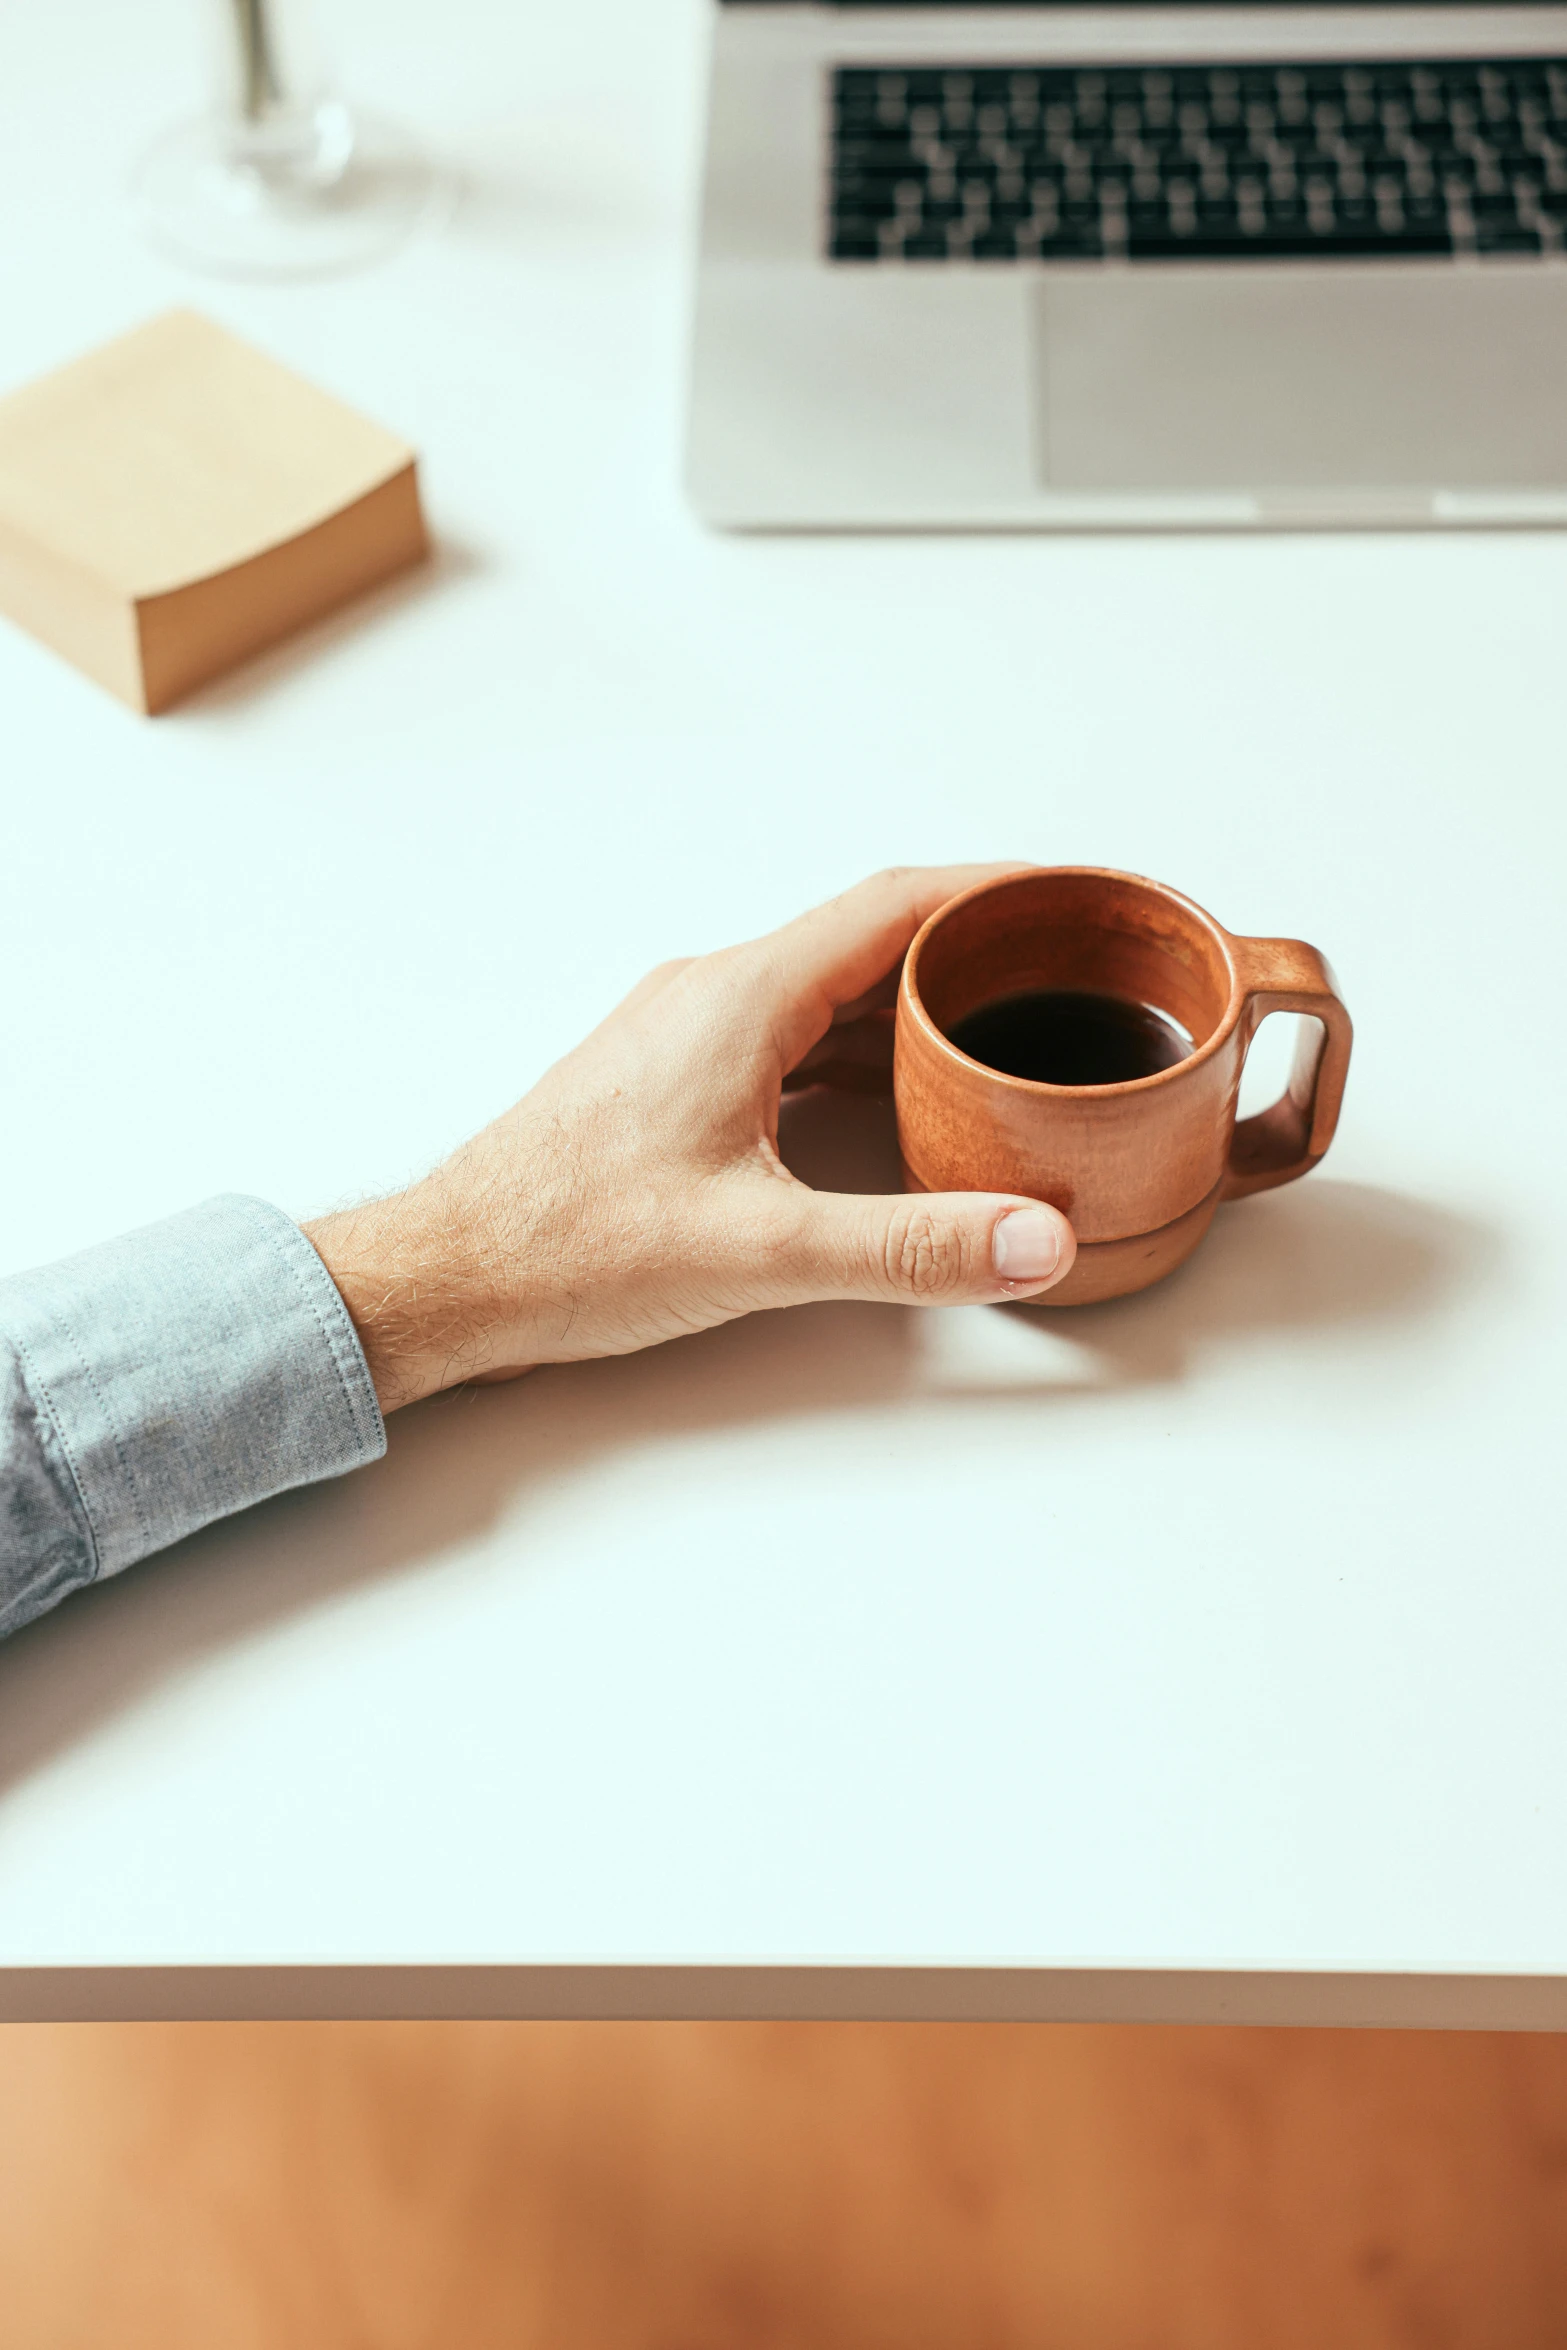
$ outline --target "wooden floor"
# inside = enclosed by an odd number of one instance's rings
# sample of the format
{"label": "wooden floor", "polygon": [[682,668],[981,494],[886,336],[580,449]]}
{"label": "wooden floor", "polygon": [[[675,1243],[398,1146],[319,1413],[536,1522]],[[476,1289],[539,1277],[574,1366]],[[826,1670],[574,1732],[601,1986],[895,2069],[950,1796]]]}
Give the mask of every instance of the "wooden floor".
{"label": "wooden floor", "polygon": [[1567,2042],[1546,2038],[1036,2027],[366,2025],[0,2028],[0,2343],[4,2350],[808,2350],[1560,2350],[1567,2346]]}

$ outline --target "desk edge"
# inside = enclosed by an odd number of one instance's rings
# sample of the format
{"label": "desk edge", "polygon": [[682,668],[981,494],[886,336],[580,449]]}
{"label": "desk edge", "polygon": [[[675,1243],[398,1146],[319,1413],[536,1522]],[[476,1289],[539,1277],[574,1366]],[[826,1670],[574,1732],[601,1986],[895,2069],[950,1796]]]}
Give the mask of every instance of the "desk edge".
{"label": "desk edge", "polygon": [[1567,1975],[1336,1972],[1137,1968],[1116,1969],[804,1965],[555,1965],[312,1965],[0,1967],[0,2022],[286,2020],[731,2020],[1079,2022],[1214,2025],[1567,2031]]}

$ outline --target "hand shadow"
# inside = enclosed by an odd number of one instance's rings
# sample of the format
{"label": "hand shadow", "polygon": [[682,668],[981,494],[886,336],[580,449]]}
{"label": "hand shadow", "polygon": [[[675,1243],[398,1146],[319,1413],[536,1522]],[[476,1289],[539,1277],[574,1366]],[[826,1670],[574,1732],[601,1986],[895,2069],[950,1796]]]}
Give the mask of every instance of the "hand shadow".
{"label": "hand shadow", "polygon": [[[606,1458],[704,1441],[782,1420],[901,1408],[968,1413],[1002,1396],[1014,1407],[1182,1378],[1200,1353],[1273,1330],[1422,1321],[1493,1272],[1495,1238],[1460,1217],[1380,1189],[1318,1179],[1223,1213],[1194,1262],[1144,1296],[1074,1311],[1019,1306],[1001,1310],[1083,1350],[1083,1378],[1061,1378],[1059,1357],[1033,1382],[942,1386],[928,1316],[917,1310],[832,1302],[762,1315],[628,1358],[541,1370],[513,1386],[457,1391],[395,1417],[386,1461],[376,1469],[262,1505],[73,1600],[0,1646],[0,1794],[204,1658],[233,1648],[357,1587],[402,1572],[440,1572],[443,1556],[590,1475]],[[881,1194],[900,1186],[890,1105],[815,1091],[786,1100],[780,1142],[792,1170],[818,1188]]]}
{"label": "hand shadow", "polygon": [[[1180,1380],[1203,1354],[1272,1330],[1326,1331],[1336,1327],[1426,1319],[1458,1293],[1493,1279],[1503,1256],[1499,1235],[1471,1217],[1379,1187],[1318,1176],[1221,1210],[1200,1249],[1185,1266],[1147,1292],[1096,1306],[1062,1309],[1044,1303],[1003,1306],[1005,1316],[1083,1351],[1083,1379],[1053,1379],[1038,1392],[1053,1395]],[[893,1192],[902,1184],[895,1123],[889,1102],[839,1099],[820,1092],[799,1098],[793,1128],[782,1135],[783,1154],[794,1172],[820,1189]],[[1010,1382],[1003,1391],[1013,1397],[1030,1391]],[[1000,1391],[964,1387],[965,1396]]]}

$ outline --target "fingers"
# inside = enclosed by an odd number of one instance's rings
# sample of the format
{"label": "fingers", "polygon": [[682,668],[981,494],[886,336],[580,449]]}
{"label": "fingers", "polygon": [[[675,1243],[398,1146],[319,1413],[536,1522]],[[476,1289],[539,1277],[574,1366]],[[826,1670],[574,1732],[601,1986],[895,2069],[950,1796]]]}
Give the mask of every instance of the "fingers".
{"label": "fingers", "polygon": [[889,1010],[856,1021],[836,1020],[784,1078],[784,1092],[795,1092],[814,1085],[884,1096],[892,1092],[895,1036],[893,1016]]}
{"label": "fingers", "polygon": [[928,1305],[990,1302],[1041,1295],[1065,1278],[1076,1257],[1076,1240],[1068,1220],[1051,1206],[1021,1196],[959,1192],[885,1197],[811,1193],[793,1237],[783,1270],[792,1303],[834,1297]]}
{"label": "fingers", "polygon": [[768,993],[770,1019],[788,1070],[826,1030],[835,1010],[870,994],[894,967],[927,917],[953,896],[980,881],[1021,869],[1017,862],[929,868],[894,868],[875,876],[736,953],[738,960],[752,964],[757,982]]}
{"label": "fingers", "polygon": [[901,973],[901,957],[866,993],[837,1007],[834,1013],[834,1025],[851,1023],[879,1012],[891,1013],[895,1009]]}

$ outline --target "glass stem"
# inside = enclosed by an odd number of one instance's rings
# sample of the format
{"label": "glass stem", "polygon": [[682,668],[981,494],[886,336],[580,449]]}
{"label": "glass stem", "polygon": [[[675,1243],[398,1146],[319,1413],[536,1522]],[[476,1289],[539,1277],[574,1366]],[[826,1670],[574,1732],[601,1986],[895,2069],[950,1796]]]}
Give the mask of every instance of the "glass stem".
{"label": "glass stem", "polygon": [[284,90],[279,67],[276,36],[270,0],[230,0],[238,49],[240,107],[247,122],[259,124],[284,104]]}
{"label": "glass stem", "polygon": [[318,197],[343,179],[353,152],[353,125],[349,111],[333,90],[320,49],[311,0],[209,0],[209,20],[216,34],[217,115],[228,165],[280,199]]}

